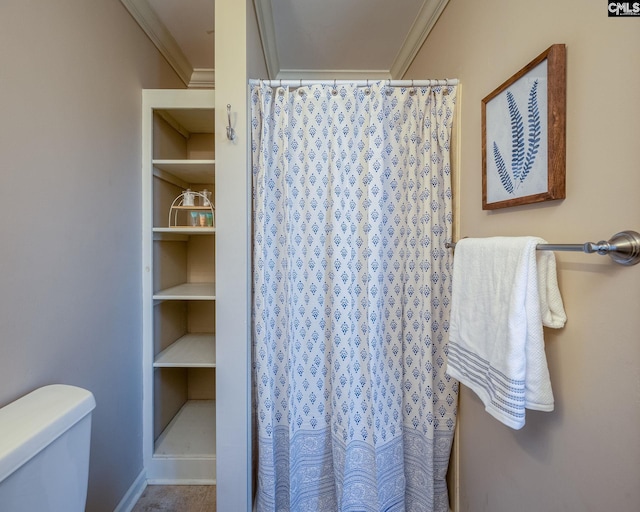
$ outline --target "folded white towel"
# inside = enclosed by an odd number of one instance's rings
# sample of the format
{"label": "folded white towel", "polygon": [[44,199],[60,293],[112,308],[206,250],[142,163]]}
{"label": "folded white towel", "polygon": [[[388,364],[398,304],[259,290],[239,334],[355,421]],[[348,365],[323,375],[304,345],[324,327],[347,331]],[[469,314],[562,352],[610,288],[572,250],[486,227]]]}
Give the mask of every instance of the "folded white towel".
{"label": "folded white towel", "polygon": [[447,373],[469,387],[480,397],[489,413],[510,427],[520,429],[525,423],[525,408],[552,412],[554,401],[546,359],[542,326],[563,328],[566,318],[561,297],[558,289],[554,253],[550,251],[536,251],[536,245],[547,242],[537,237],[496,237],[481,239],[463,239],[456,244],[452,284],[452,298]]}

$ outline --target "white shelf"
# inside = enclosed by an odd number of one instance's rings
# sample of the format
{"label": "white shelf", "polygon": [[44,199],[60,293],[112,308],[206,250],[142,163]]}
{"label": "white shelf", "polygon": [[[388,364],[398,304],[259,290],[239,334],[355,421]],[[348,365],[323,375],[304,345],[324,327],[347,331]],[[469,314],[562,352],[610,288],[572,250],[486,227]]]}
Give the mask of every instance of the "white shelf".
{"label": "white shelf", "polygon": [[179,411],[155,442],[155,448],[154,457],[181,458],[208,458],[215,457],[216,432],[215,423],[215,400],[189,400]]}
{"label": "white shelf", "polygon": [[216,227],[183,226],[173,226],[171,227],[154,227],[153,230],[154,233],[167,233],[176,234],[199,235],[208,235],[216,233]]}
{"label": "white shelf", "polygon": [[179,178],[185,182],[193,184],[210,184],[214,182],[215,168],[215,160],[186,160],[153,159],[152,164],[155,168],[168,173]]}
{"label": "white shelf", "polygon": [[187,334],[176,341],[159,354],[155,359],[153,367],[199,367],[212,368],[216,366],[215,357],[215,336],[210,334]]}
{"label": "white shelf", "polygon": [[172,209],[178,210],[189,211],[203,211],[208,212],[212,211],[210,206],[194,206],[178,205],[174,205],[176,206],[172,206]]}
{"label": "white shelf", "polygon": [[153,296],[153,300],[215,300],[215,283],[184,283],[179,285],[162,290],[157,291]]}

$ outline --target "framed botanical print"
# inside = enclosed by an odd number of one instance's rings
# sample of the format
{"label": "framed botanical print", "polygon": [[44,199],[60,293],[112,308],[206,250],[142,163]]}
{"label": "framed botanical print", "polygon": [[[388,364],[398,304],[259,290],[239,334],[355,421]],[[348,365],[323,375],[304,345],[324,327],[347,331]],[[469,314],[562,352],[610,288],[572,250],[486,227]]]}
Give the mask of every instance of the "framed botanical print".
{"label": "framed botanical print", "polygon": [[566,55],[565,44],[554,44],[501,85],[482,100],[482,208],[488,210],[565,198]]}

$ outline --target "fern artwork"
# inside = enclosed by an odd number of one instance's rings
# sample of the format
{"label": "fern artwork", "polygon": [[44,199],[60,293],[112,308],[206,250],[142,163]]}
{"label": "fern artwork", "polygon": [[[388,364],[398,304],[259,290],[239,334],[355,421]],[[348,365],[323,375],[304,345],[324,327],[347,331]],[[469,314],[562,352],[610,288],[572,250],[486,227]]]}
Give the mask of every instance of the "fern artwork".
{"label": "fern artwork", "polygon": [[546,62],[543,62],[511,85],[486,104],[486,162],[487,202],[493,203],[541,193],[547,191],[547,150],[546,145],[547,135]]}
{"label": "fern artwork", "polygon": [[510,194],[515,194],[518,189],[528,177],[539,150],[541,129],[539,108],[537,101],[537,94],[538,80],[535,80],[529,92],[528,110],[528,137],[525,146],[524,127],[523,119],[511,91],[506,92],[511,125],[511,136],[512,140],[511,151],[511,165],[510,172],[505,164],[498,146],[494,140],[493,145],[493,152],[496,166],[500,181],[505,191]]}

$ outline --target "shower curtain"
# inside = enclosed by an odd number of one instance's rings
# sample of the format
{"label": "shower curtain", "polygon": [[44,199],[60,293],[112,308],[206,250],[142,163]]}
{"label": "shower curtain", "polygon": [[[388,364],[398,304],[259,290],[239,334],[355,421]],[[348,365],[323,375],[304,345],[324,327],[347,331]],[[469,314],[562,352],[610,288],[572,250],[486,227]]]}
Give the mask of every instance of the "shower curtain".
{"label": "shower curtain", "polygon": [[320,85],[272,88],[263,83],[252,87],[253,246],[253,368],[258,480],[255,508],[260,512],[448,511],[446,475],[456,417],[458,384],[445,373],[451,290],[451,255],[443,245],[452,238],[450,141],[456,94],[456,87],[395,87],[379,82],[367,87],[352,85]]}

